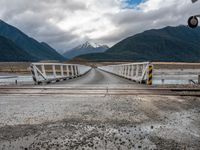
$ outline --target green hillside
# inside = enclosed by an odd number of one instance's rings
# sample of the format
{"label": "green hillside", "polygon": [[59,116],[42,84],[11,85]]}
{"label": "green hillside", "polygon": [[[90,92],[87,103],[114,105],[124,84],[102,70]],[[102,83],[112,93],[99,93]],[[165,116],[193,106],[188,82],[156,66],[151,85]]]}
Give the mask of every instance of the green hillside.
{"label": "green hillside", "polygon": [[196,29],[191,29],[185,26],[180,26],[176,27],[166,27],[162,29],[152,30],[147,31],[128,38],[118,43],[109,49],[104,53],[95,54],[91,54],[78,56],[79,58],[86,59],[94,61],[163,61],[186,62],[200,62],[200,27]]}
{"label": "green hillside", "polygon": [[24,61],[34,61],[37,59],[35,58],[19,47],[14,43],[10,40],[4,37],[0,36],[0,62],[9,62],[13,61],[11,62]]}
{"label": "green hillside", "polygon": [[0,21],[0,36],[7,37],[5,38],[9,39],[28,53],[33,57],[37,58],[37,60],[65,60],[65,58],[48,45],[45,43],[41,43],[30,37],[25,34],[18,29],[6,23],[1,20]]}

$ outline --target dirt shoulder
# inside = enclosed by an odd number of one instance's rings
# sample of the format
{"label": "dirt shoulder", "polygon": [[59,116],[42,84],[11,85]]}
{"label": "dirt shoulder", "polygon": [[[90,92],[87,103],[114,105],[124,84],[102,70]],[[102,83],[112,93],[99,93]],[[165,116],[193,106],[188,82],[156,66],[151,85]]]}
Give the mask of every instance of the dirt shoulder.
{"label": "dirt shoulder", "polygon": [[25,96],[16,97],[6,96],[0,96],[0,111],[2,111],[0,117],[1,122],[0,135],[0,149],[75,149],[121,149],[125,150],[132,149],[198,149],[200,146],[200,98],[194,97],[156,96],[117,96],[95,97],[71,97],[67,96],[57,97],[41,97],[33,96],[28,98]]}

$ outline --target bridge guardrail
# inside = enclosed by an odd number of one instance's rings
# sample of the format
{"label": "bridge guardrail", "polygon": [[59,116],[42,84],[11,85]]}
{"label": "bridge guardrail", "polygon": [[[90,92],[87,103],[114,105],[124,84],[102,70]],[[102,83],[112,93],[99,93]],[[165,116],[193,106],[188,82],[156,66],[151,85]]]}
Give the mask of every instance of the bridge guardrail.
{"label": "bridge guardrail", "polygon": [[174,85],[179,84],[186,84],[184,85],[191,84],[200,84],[200,64],[198,63],[171,63],[163,62],[165,63],[155,62],[143,62],[139,63],[134,63],[115,65],[111,65],[99,67],[100,69],[105,71],[119,76],[125,78],[141,83],[145,83],[149,85],[158,85],[163,84],[161,85],[168,84]]}
{"label": "bridge guardrail", "polygon": [[139,63],[133,63],[125,64],[115,65],[111,65],[99,67],[98,68],[107,72],[123,77],[128,79],[133,80],[140,83],[146,83],[150,85],[152,85],[152,81],[153,65],[149,62],[143,62]]}
{"label": "bridge guardrail", "polygon": [[86,73],[91,69],[91,67],[77,64],[71,64],[53,63],[32,63],[30,67],[31,72],[33,79],[33,80],[35,83],[36,84],[47,83],[56,82],[69,79],[71,78],[75,78],[85,74]]}

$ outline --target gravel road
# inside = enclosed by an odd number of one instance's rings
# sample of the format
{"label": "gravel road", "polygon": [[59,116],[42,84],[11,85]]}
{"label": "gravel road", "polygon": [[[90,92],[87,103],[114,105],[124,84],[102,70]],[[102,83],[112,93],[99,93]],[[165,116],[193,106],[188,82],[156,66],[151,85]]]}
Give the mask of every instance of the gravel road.
{"label": "gravel road", "polygon": [[192,97],[156,96],[109,96],[101,97],[88,96],[84,97],[73,96],[49,97],[33,96],[29,97],[25,96],[0,96],[0,149],[14,150],[21,149],[29,149],[33,150],[38,149],[91,149],[119,149],[123,150],[134,149],[185,149],[198,150],[200,146],[200,99]]}
{"label": "gravel road", "polygon": [[[194,97],[165,96],[139,95],[107,95],[101,96],[65,95],[25,95],[0,95],[0,149],[7,150],[52,150],[71,150],[75,149],[84,150],[91,150],[95,149],[100,150],[133,150],[137,149],[146,150],[154,149],[163,150],[199,150],[200,144],[200,97]],[[141,86],[130,81],[103,72],[99,70],[91,70],[87,76],[57,84],[51,85],[56,87],[69,86],[73,86],[77,87],[86,85],[91,87],[98,86],[115,86],[119,87],[130,86],[136,87]]]}

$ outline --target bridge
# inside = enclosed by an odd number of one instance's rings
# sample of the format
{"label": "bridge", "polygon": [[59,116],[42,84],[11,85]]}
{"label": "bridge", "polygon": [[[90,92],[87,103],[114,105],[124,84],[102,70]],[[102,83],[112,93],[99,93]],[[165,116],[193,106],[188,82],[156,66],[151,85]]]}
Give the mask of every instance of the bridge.
{"label": "bridge", "polygon": [[[132,149],[163,149],[180,149],[199,148],[199,142],[200,132],[199,127],[200,89],[197,84],[200,72],[199,68],[194,63],[192,69],[188,66],[192,64],[184,64],[185,69],[178,63],[175,70],[170,64],[161,64],[149,62],[142,63],[110,64],[91,67],[86,65],[72,64],[48,63],[35,63],[31,64],[29,69],[33,78],[34,84],[30,85],[18,85],[0,86],[0,149],[62,149]],[[190,85],[184,86],[168,86],[164,85],[172,76],[176,80],[183,79]],[[155,85],[159,82],[162,85]],[[168,67],[163,69],[163,65]],[[178,65],[180,69],[177,69]]]}
{"label": "bridge", "polygon": [[[166,85],[166,80],[181,80],[187,82],[184,84],[192,84],[190,83],[196,84],[200,83],[200,69],[199,64],[191,63],[186,63],[178,64],[180,63],[172,64],[163,64],[147,62],[141,62],[139,63],[128,63],[124,64],[112,65],[101,66],[96,69],[95,68],[92,70],[101,70],[108,73],[113,74],[112,78],[115,78],[115,75],[141,84],[145,84],[150,85],[155,84],[156,81]],[[30,65],[30,70],[32,74],[33,80],[36,85],[45,83],[49,84],[50,83],[63,81],[82,76],[88,73],[92,69],[90,66],[86,66],[77,64],[70,64],[48,63],[34,63]],[[99,73],[95,73],[97,79],[98,78]],[[170,69],[170,65],[176,67]],[[124,80],[125,85],[127,80]],[[163,67],[158,67],[161,65]],[[100,81],[103,79],[98,79]]]}

